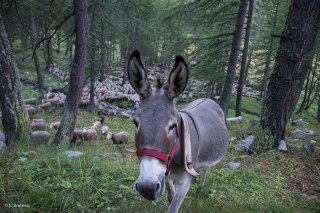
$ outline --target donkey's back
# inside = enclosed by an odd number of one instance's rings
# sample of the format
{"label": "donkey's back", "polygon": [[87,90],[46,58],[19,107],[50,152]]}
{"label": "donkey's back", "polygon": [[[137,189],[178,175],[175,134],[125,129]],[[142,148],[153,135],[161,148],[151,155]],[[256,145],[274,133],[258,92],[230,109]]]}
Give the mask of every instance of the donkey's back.
{"label": "donkey's back", "polygon": [[180,111],[185,114],[189,124],[191,139],[193,162],[196,170],[199,170],[203,168],[207,168],[212,166],[219,162],[224,155],[227,149],[228,141],[228,136],[227,129],[225,123],[225,119],[223,111],[217,103],[209,99],[199,99],[192,102],[187,106]]}

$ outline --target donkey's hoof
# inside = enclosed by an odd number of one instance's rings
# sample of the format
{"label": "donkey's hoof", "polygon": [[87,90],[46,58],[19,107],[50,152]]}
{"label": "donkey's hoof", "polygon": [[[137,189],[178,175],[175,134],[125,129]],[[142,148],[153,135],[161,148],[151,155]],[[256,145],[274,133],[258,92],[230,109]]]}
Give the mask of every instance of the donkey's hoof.
{"label": "donkey's hoof", "polygon": [[203,185],[199,185],[198,189],[198,193],[201,193],[203,190],[204,186]]}

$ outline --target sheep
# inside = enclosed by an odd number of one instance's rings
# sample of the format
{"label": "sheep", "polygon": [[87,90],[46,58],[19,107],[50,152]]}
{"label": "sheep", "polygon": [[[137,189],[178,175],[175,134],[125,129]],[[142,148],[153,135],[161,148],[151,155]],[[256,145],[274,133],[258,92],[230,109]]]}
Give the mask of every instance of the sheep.
{"label": "sheep", "polygon": [[52,106],[57,106],[59,102],[60,98],[59,100],[59,97],[55,97],[50,99],[44,100],[44,103],[51,103]]}
{"label": "sheep", "polygon": [[50,134],[46,131],[35,131],[31,133],[31,140],[36,143],[39,144],[41,144],[48,143],[50,138]]}
{"label": "sheep", "polygon": [[74,129],[74,131],[71,137],[71,143],[73,143],[78,139],[79,139],[83,140],[84,138],[84,133],[83,129]]}
{"label": "sheep", "polygon": [[36,131],[37,130],[45,130],[47,125],[45,120],[43,119],[33,119],[31,123],[31,129]]}
{"label": "sheep", "polygon": [[55,97],[55,94],[53,93],[49,93],[46,95],[47,99],[51,99]]}
{"label": "sheep", "polygon": [[115,133],[116,134],[111,133],[111,138],[113,142],[114,146],[115,145],[123,144],[128,142],[129,136],[128,132],[122,131],[123,132]]}
{"label": "sheep", "polygon": [[47,102],[43,103],[41,106],[40,104],[40,108],[44,109],[42,110],[50,109],[52,106],[51,102]]}
{"label": "sheep", "polygon": [[95,121],[97,122],[94,122],[93,126],[89,128],[94,129],[97,131],[100,129],[101,129],[102,125],[103,124],[99,121]]}
{"label": "sheep", "polygon": [[50,124],[50,128],[54,128],[55,130],[59,130],[58,129],[60,125],[60,121],[56,122]]}
{"label": "sheep", "polygon": [[31,106],[32,107],[27,107],[26,110],[30,117],[34,115],[36,111],[35,108]]}
{"label": "sheep", "polygon": [[96,130],[92,128],[87,128],[89,129],[83,129],[84,136],[84,140],[88,141],[92,140],[96,140],[98,135]]}
{"label": "sheep", "polygon": [[28,98],[30,99],[26,99],[24,100],[25,104],[36,105],[38,103],[38,99],[36,98]]}
{"label": "sheep", "polygon": [[100,130],[101,130],[102,135],[108,135],[110,132],[111,131],[109,127],[105,125],[103,126],[102,126]]}

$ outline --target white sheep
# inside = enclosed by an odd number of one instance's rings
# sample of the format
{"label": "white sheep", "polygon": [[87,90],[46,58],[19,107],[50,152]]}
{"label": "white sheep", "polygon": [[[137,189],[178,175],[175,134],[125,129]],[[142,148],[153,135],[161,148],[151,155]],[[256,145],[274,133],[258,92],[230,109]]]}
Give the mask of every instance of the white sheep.
{"label": "white sheep", "polygon": [[26,99],[24,100],[25,104],[36,105],[38,103],[38,99],[36,98],[28,98],[30,99]]}
{"label": "white sheep", "polygon": [[51,109],[52,105],[51,102],[47,102],[43,103],[41,106],[40,104],[40,108],[42,108],[44,110]]}
{"label": "white sheep", "polygon": [[46,121],[43,119],[32,119],[31,125],[30,125],[32,130],[36,131],[37,130],[45,130],[47,125]]}
{"label": "white sheep", "polygon": [[83,129],[84,136],[84,140],[88,141],[92,140],[96,140],[98,136],[97,132],[96,130],[92,128],[87,128],[89,129]]}
{"label": "white sheep", "polygon": [[74,129],[74,131],[71,137],[71,143],[73,143],[77,140],[79,139],[84,140],[84,133],[83,129]]}
{"label": "white sheep", "polygon": [[34,107],[30,106],[25,108],[30,117],[34,115],[36,111]]}
{"label": "white sheep", "polygon": [[55,122],[50,124],[50,128],[55,128],[53,129],[58,130],[59,127],[61,122],[59,121]]}
{"label": "white sheep", "polygon": [[39,144],[41,144],[48,143],[50,138],[50,134],[46,131],[35,131],[31,133],[31,140],[36,143]]}
{"label": "white sheep", "polygon": [[128,142],[129,136],[128,132],[122,131],[123,132],[115,133],[116,134],[110,133],[111,134],[111,138],[113,142],[114,145],[124,144]]}
{"label": "white sheep", "polygon": [[109,127],[105,125],[103,126],[102,126],[100,130],[101,130],[102,135],[108,135],[110,132],[111,131]]}

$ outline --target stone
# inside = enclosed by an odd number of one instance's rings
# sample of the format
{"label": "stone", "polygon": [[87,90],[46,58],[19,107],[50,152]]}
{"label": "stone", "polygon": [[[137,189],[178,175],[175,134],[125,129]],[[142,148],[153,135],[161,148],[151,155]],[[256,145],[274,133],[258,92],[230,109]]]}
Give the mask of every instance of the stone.
{"label": "stone", "polygon": [[229,118],[226,119],[226,123],[241,123],[242,122],[242,118],[240,115],[239,117]]}
{"label": "stone", "polygon": [[292,126],[301,126],[305,124],[310,124],[308,122],[301,120],[303,119],[299,119],[291,122]]}
{"label": "stone", "polygon": [[291,132],[294,136],[295,138],[300,139],[306,139],[306,138],[314,136],[314,131],[307,129],[297,129]]}
{"label": "stone", "polygon": [[241,163],[235,162],[229,162],[229,163],[225,165],[226,168],[234,170],[235,169],[241,168],[240,167]]}
{"label": "stone", "polygon": [[114,159],[118,157],[118,153],[99,153],[95,155],[96,157],[100,159],[103,158],[109,158]]}
{"label": "stone", "polygon": [[5,136],[0,130],[0,155],[4,154],[6,151],[7,145],[6,147],[5,140]]}
{"label": "stone", "polygon": [[315,144],[318,143],[314,140],[310,140],[310,144]]}
{"label": "stone", "polygon": [[28,159],[25,157],[20,157],[18,160],[19,163],[23,164],[27,163]]}
{"label": "stone", "polygon": [[67,157],[70,158],[79,157],[83,155],[83,153],[79,151],[66,151],[64,152]]}
{"label": "stone", "polygon": [[238,144],[235,145],[235,150],[238,151],[248,151],[246,152],[250,151],[252,152],[252,150],[250,148],[250,147],[254,140],[254,136],[252,135],[249,136],[243,140]]}
{"label": "stone", "polygon": [[309,152],[314,152],[315,149],[313,144],[307,144],[307,143],[303,145],[304,148],[306,152],[311,153]]}

